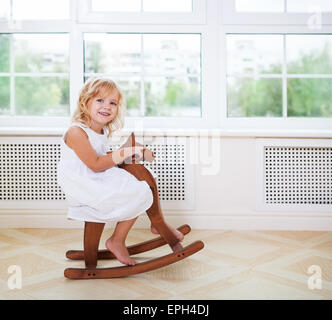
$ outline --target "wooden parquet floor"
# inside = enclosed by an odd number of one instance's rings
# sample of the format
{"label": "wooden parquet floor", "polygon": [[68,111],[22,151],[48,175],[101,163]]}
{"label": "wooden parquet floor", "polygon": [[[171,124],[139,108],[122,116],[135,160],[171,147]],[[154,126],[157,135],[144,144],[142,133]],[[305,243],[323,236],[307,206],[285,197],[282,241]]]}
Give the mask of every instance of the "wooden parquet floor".
{"label": "wooden parquet floor", "polygon": [[[0,229],[0,299],[110,299],[114,300],[157,299],[202,299],[247,299],[300,300],[307,299],[332,300],[332,232],[290,231],[260,231],[194,230],[186,236],[183,244],[186,245],[196,240],[202,240],[205,244],[205,249],[186,259],[158,270],[125,278],[101,280],[68,280],[63,275],[63,270],[67,267],[84,267],[84,261],[70,261],[64,255],[68,249],[83,249],[83,229]],[[22,289],[12,289],[8,288],[8,279],[13,275],[7,271],[11,265],[19,266],[22,272]],[[155,237],[149,230],[132,229],[128,235],[127,246]],[[137,260],[142,261],[170,253],[169,247],[165,246],[149,252],[143,253],[135,256]],[[97,267],[108,267],[121,265],[117,260],[100,260]],[[309,283],[312,276],[321,276],[321,288],[309,288]],[[113,233],[111,229],[105,229],[99,247],[104,250],[105,239]],[[310,265],[317,269],[313,275],[309,273]],[[321,275],[316,271],[321,269]]]}

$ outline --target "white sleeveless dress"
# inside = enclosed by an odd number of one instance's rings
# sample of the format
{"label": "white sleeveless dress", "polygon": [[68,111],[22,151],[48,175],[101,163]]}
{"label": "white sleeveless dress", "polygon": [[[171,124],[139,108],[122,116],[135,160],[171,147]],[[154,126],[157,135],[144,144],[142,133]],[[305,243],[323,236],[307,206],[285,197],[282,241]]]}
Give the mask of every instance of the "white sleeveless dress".
{"label": "white sleeveless dress", "polygon": [[[61,155],[57,170],[57,180],[59,185],[65,194],[69,205],[67,217],[74,220],[105,223],[105,222],[129,220],[138,216],[150,208],[153,202],[153,195],[151,189],[146,181],[140,181],[127,171],[116,166],[101,172],[95,172],[90,169],[83,163],[72,149],[65,143],[66,131],[62,137],[61,142]],[[99,156],[105,155],[109,149],[107,141],[107,136],[105,128],[103,134],[99,134],[79,122],[73,122],[70,127],[77,126],[83,129],[86,133],[93,148]],[[153,171],[147,168],[151,172],[154,177],[156,177]]]}

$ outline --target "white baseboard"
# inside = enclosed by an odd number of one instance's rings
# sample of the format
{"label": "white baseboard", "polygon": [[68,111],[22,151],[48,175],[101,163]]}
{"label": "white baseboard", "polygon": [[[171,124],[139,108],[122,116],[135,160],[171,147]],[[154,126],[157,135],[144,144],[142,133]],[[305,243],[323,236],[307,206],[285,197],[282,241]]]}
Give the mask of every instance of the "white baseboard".
{"label": "white baseboard", "polygon": [[[166,213],[164,213],[167,222],[176,227],[185,224],[189,224],[192,229],[201,230],[206,229],[217,230],[215,229],[226,230],[299,230],[322,231],[332,231],[332,216],[273,216],[265,215],[249,216],[248,214],[242,215],[216,215],[202,214],[198,215]],[[0,228],[84,228],[84,222],[68,220],[65,214],[0,214]],[[146,229],[150,227],[150,223],[147,215],[143,214],[136,221],[133,228],[142,229]],[[105,227],[114,227],[116,223],[108,223]]]}

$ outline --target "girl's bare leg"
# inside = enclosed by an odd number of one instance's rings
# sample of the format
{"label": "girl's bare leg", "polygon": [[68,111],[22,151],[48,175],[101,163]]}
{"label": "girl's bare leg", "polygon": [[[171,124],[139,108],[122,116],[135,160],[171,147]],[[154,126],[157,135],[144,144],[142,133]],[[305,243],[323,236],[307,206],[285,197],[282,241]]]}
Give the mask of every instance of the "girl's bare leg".
{"label": "girl's bare leg", "polygon": [[[179,231],[174,228],[170,225],[166,223],[169,229],[171,229],[171,230],[175,236],[176,236],[179,241],[182,241],[184,239],[184,235]],[[155,227],[151,224],[151,227],[150,228],[152,233],[155,234],[159,234],[159,233]],[[156,183],[158,179],[158,178],[159,177],[155,177]]]}
{"label": "girl's bare leg", "polygon": [[111,251],[120,262],[127,265],[134,265],[138,263],[135,260],[131,259],[125,244],[125,241],[129,231],[133,225],[137,218],[137,217],[130,220],[122,221],[118,222],[112,235],[109,239],[106,240],[105,245],[108,250]]}
{"label": "girl's bare leg", "polygon": [[[179,241],[183,241],[184,237],[184,235],[179,231],[170,225],[166,223],[168,227],[173,233],[177,238]],[[156,228],[151,224],[151,232],[155,234],[159,234]]]}

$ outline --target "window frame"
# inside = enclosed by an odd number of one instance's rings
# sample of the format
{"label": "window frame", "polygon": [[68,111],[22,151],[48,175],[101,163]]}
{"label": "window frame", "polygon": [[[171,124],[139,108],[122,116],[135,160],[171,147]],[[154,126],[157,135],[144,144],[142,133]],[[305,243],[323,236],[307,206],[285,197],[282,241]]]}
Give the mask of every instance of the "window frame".
{"label": "window frame", "polygon": [[[276,12],[236,12],[235,7],[235,0],[221,0],[222,6],[222,14],[221,18],[224,25],[298,25],[307,25],[309,18],[313,16],[316,12],[301,13],[289,12],[282,12],[284,13]],[[322,25],[327,26],[332,24],[332,13],[328,12],[321,12]],[[286,0],[285,0],[285,11],[286,9]]]}
{"label": "window frame", "polygon": [[[188,34],[197,33],[201,35],[201,117],[126,117],[125,127],[136,128],[190,128],[204,128],[219,127],[220,113],[216,116],[209,113],[207,108],[203,108],[216,100],[213,96],[218,91],[217,84],[217,77],[214,76],[215,66],[213,62],[218,57],[210,58],[211,54],[215,55],[213,48],[214,44],[218,41],[216,30],[218,25],[216,21],[212,32],[210,27],[200,24],[171,24],[167,25],[163,24],[112,24],[90,23],[81,23],[77,22],[77,6],[79,2],[74,0],[71,4],[70,17],[70,21],[21,21],[19,30],[9,28],[8,23],[4,22],[0,22],[0,33],[47,33],[68,32],[70,36],[70,47],[69,58],[70,64],[69,75],[70,85],[69,89],[70,101],[70,115],[72,115],[76,107],[79,91],[83,84],[84,74],[84,59],[83,55],[84,49],[83,34],[92,32],[109,33],[175,33]],[[13,116],[0,116],[0,127],[66,127],[70,122],[70,116],[62,117]],[[209,77],[213,80],[214,86],[208,86],[206,81]],[[214,108],[218,110],[218,105],[214,103]]]}
{"label": "window frame", "polygon": [[[270,130],[301,130],[305,129],[312,130],[331,130],[332,126],[332,117],[328,118],[310,117],[285,117],[283,112],[283,117],[228,117],[227,112],[227,38],[227,34],[326,34],[332,34],[332,14],[324,14],[328,17],[331,17],[331,23],[325,25],[322,19],[322,24],[320,29],[309,28],[306,22],[312,13],[308,14],[289,13],[239,13],[235,12],[235,0],[222,0],[221,8],[222,12],[219,31],[220,47],[220,72],[221,76],[220,80],[221,96],[221,127],[227,130],[238,128],[250,130],[261,129]],[[287,85],[283,85],[283,99],[286,100],[285,90],[287,95]],[[288,75],[282,73],[282,79]],[[255,79],[255,74],[251,76]]]}
{"label": "window frame", "polygon": [[[126,127],[135,128],[174,128],[201,128],[218,127],[218,122],[219,120],[209,114],[204,106],[210,104],[207,92],[208,83],[204,80],[209,77],[204,67],[204,61],[206,68],[210,68],[213,73],[213,66],[209,61],[208,55],[214,51],[208,49],[213,43],[213,39],[208,35],[207,28],[205,27],[189,25],[156,25],[152,26],[148,25],[80,25],[78,28],[82,38],[84,33],[137,33],[170,34],[174,33],[185,34],[201,34],[201,73],[200,77],[201,81],[201,117],[154,117],[150,116],[142,117],[126,117]],[[82,80],[83,78],[83,66],[82,68]]]}
{"label": "window frame", "polygon": [[[310,29],[305,25],[286,24],[282,22],[275,25],[261,23],[255,19],[254,24],[248,24],[248,20],[236,19],[227,24],[224,19],[225,12],[223,8],[230,5],[235,0],[208,0],[204,6],[206,18],[206,23],[184,24],[174,24],[132,23],[128,24],[120,23],[116,24],[104,23],[84,23],[78,21],[78,7],[81,0],[71,0],[70,5],[70,20],[34,21],[19,21],[16,29],[10,28],[7,22],[0,22],[0,33],[48,33],[68,33],[70,40],[69,58],[70,64],[69,75],[70,115],[75,111],[79,91],[83,84],[84,72],[84,49],[83,34],[91,32],[140,33],[201,33],[201,106],[202,114],[201,118],[179,117],[126,117],[125,127],[137,130],[145,129],[157,131],[180,128],[184,130],[216,129],[225,130],[225,132],[256,132],[260,130],[291,132],[298,130],[299,136],[303,135],[303,130],[309,130],[306,132],[332,132],[332,118],[252,118],[227,118],[226,55],[226,33],[319,33],[315,29]],[[70,117],[0,116],[0,134],[9,130],[20,132],[24,129],[34,128],[33,131],[47,132],[52,129],[65,128],[70,122]],[[332,34],[332,25],[323,24],[319,32]]]}
{"label": "window frame", "polygon": [[[75,108],[77,96],[77,93],[81,87],[83,81],[80,83],[76,80],[77,76],[74,76],[83,68],[83,64],[81,62],[83,58],[83,46],[81,49],[79,34],[75,25],[77,0],[72,0],[69,5],[69,12],[70,18],[67,20],[24,20],[14,21],[14,26],[8,21],[0,21],[0,33],[6,33],[10,34],[21,33],[67,33],[69,36],[69,98],[70,111],[71,115]],[[14,128],[35,127],[43,128],[50,127],[62,127],[67,126],[70,122],[69,116],[56,116],[52,117],[48,116],[21,116],[17,115],[13,116],[7,116],[0,116],[0,127],[10,127]]]}
{"label": "window frame", "polygon": [[91,9],[91,0],[77,0],[81,2],[78,8],[78,22],[81,23],[113,24],[206,24],[206,0],[192,0],[192,4],[193,9],[191,13],[181,12],[164,12],[166,13],[158,12],[93,12]]}
{"label": "window frame", "polygon": [[[148,107],[145,102],[145,87],[146,83],[144,80],[148,78],[161,77],[170,77],[175,79],[182,78],[197,78],[199,81],[199,88],[202,97],[202,92],[201,88],[202,84],[202,69],[198,73],[180,74],[168,74],[166,73],[150,74],[144,70],[144,63],[141,56],[141,62],[140,66],[142,67],[139,73],[132,72],[124,73],[114,73],[115,77],[119,76],[121,78],[126,79],[132,77],[137,78],[141,85],[140,90],[140,112],[145,112],[147,107]],[[83,32],[83,38],[85,34],[121,34],[140,35],[140,41],[143,41],[142,36],[147,35],[195,35],[200,37],[200,59],[201,61],[202,43],[202,37],[201,33],[188,32],[184,33],[176,32],[177,33],[163,32],[137,32],[137,29],[135,32],[117,33],[113,31],[112,33],[108,33],[104,32],[98,33]],[[108,77],[113,78],[113,74],[101,73],[85,72],[83,76],[92,77],[104,76]],[[154,116],[137,116],[136,118],[151,118],[155,118],[154,121],[161,116]],[[163,119],[168,118],[174,119],[178,117],[174,116],[162,116]],[[202,111],[202,104],[200,100],[200,111]],[[188,116],[181,116],[177,118],[188,118]],[[140,52],[145,54],[144,48],[140,48],[144,50]],[[192,118],[199,118],[197,115]],[[130,116],[130,118],[135,118],[135,116]]]}

